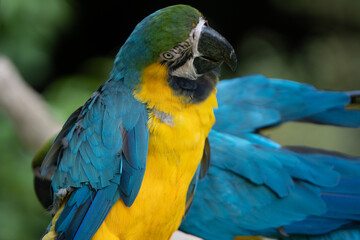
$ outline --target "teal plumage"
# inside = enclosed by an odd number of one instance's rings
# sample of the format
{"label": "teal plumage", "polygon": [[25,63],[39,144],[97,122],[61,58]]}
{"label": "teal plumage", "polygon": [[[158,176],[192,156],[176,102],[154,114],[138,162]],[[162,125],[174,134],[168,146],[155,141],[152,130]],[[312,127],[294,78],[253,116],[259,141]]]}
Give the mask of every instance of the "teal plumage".
{"label": "teal plumage", "polygon": [[[52,157],[46,157],[43,164],[44,174],[47,167],[56,161],[58,166],[53,176],[52,187],[55,195],[59,189],[71,187],[70,191],[76,189],[67,203],[55,226],[55,230],[60,233],[59,239],[85,239],[84,235],[69,227],[75,223],[96,226],[91,231],[87,231],[86,235],[92,236],[101,224],[113,204],[121,197],[125,204],[129,206],[133,203],[140,188],[143,175],[145,171],[148,135],[147,124],[147,114],[145,106],[134,98],[130,89],[123,86],[122,80],[110,79],[98,89],[82,108],[70,119],[75,119],[61,131],[65,134],[60,134],[47,156],[58,156],[58,158]],[[99,214],[90,214],[94,209]]]}
{"label": "teal plumage", "polygon": [[[309,85],[286,80],[274,79],[269,79],[261,75],[250,75],[245,77],[228,80],[223,80],[217,87],[218,91],[217,98],[220,107],[215,110],[216,118],[216,122],[213,128],[233,134],[251,132],[259,128],[263,128],[275,126],[285,121],[306,121],[315,122],[316,118],[320,124],[320,118],[322,118],[324,123],[330,122],[335,125],[354,127],[359,126],[360,122],[360,115],[359,111],[351,110],[345,110],[345,105],[349,104],[351,100],[351,92],[338,92],[320,91]],[[228,124],[235,122],[240,124]],[[357,95],[355,90],[352,94]]]}

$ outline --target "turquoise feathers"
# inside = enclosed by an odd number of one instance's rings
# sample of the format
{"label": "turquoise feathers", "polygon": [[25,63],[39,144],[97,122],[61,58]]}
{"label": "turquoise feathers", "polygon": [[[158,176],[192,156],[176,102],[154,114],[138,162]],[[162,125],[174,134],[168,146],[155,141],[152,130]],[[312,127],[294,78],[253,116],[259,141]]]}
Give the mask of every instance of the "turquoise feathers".
{"label": "turquoise feathers", "polygon": [[211,162],[207,176],[199,182],[192,206],[179,229],[205,239],[232,239],[236,236],[250,236],[259,235],[282,239],[312,239],[317,240],[360,239],[359,223],[360,217],[360,159],[333,152],[303,147],[284,147],[258,134],[259,130],[293,120],[350,127],[360,127],[360,110],[346,110],[346,106],[356,102],[359,91],[347,92],[332,92],[320,91],[309,85],[278,79],[269,79],[261,75],[253,75],[220,82],[217,95],[219,106],[215,112],[217,121],[209,135],[211,150]]}

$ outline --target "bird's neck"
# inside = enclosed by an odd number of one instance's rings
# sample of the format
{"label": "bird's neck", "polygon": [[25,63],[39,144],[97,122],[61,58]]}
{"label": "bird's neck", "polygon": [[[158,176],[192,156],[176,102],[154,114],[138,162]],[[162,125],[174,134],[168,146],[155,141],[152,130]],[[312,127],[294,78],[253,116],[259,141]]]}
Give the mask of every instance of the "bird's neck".
{"label": "bird's neck", "polygon": [[[196,106],[202,108],[209,108],[212,112],[212,109],[217,107],[216,96],[215,98],[216,88],[215,90],[216,83],[211,82],[207,88],[208,93],[207,93],[205,98],[202,93],[202,100],[189,99],[194,96],[194,95],[190,96],[186,94],[180,94],[187,90],[191,90],[183,86],[186,79],[175,79],[168,75],[168,70],[166,66],[159,63],[154,63],[143,69],[140,83],[136,88],[134,94],[135,98],[141,102],[145,103],[149,109],[151,109],[156,106],[157,110],[171,115],[175,111],[181,111],[193,108]],[[203,83],[206,80],[201,79],[197,80],[187,80],[192,82],[192,89],[194,85],[198,84],[200,88],[204,89],[205,87]],[[194,91],[195,95],[199,95],[198,91]],[[216,74],[215,72],[210,74]],[[184,84],[188,86],[190,84]],[[178,88],[180,89],[173,89]]]}
{"label": "bird's neck", "polygon": [[149,111],[149,116],[148,127],[151,135],[154,135],[166,133],[166,136],[161,136],[168,141],[169,146],[175,146],[171,141],[176,141],[178,145],[178,150],[196,145],[198,140],[203,144],[209,132],[215,121],[213,109],[217,107],[217,103],[215,95],[216,89],[203,101],[198,103],[189,103],[183,100],[183,96],[174,95],[174,90],[169,86],[167,68],[162,64],[154,63],[143,70],[141,83],[135,91],[134,95],[136,99],[146,104]]}

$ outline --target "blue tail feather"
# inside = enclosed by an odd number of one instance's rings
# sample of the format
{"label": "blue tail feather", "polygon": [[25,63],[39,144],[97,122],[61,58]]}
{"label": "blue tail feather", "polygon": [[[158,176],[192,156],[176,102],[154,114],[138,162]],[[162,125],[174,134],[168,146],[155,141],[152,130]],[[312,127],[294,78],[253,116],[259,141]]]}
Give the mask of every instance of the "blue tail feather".
{"label": "blue tail feather", "polygon": [[344,108],[333,108],[305,118],[300,119],[299,121],[305,122],[309,122],[319,124],[333,125],[337,126],[350,127],[354,128],[356,127],[360,127],[360,111],[356,110],[347,110]]}
{"label": "blue tail feather", "polygon": [[81,240],[91,239],[104,220],[114,202],[119,198],[118,185],[114,184],[97,191],[96,191],[87,186],[85,186],[72,192],[62,212],[56,222],[55,227],[55,231],[59,234],[57,239],[66,240],[74,239]]}
{"label": "blue tail feather", "polygon": [[97,230],[101,225],[111,208],[114,203],[114,199],[118,199],[118,197],[115,197],[115,193],[118,191],[118,187],[114,184],[103,189],[98,191],[90,206],[85,215],[73,239],[76,240],[90,239],[95,234]]}

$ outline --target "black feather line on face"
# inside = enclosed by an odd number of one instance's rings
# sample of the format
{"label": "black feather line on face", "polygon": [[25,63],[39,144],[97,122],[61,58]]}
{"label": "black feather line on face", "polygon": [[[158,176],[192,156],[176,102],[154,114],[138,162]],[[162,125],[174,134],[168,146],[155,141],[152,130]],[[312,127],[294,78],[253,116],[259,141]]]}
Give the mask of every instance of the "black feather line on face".
{"label": "black feather line on face", "polygon": [[164,52],[160,54],[160,63],[166,65],[170,71],[174,71],[185,64],[187,61],[193,57],[192,44],[191,42],[188,38],[186,41],[182,42],[177,45],[172,49],[168,51]]}
{"label": "black feather line on face", "polygon": [[218,81],[218,73],[217,69],[211,72],[201,75],[198,79],[194,80],[188,79],[186,78],[169,75],[168,79],[169,85],[174,91],[176,95],[185,96],[188,103],[198,103],[203,101],[207,99],[216,86]]}
{"label": "black feather line on face", "polygon": [[162,60],[161,63],[162,64],[166,65],[167,67],[170,71],[174,71],[182,66],[189,60],[193,57],[193,53],[192,53],[191,49],[188,49],[188,50],[182,53],[180,57],[176,58],[173,60]]}

